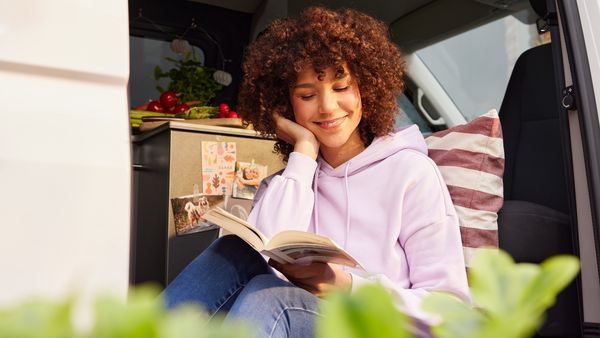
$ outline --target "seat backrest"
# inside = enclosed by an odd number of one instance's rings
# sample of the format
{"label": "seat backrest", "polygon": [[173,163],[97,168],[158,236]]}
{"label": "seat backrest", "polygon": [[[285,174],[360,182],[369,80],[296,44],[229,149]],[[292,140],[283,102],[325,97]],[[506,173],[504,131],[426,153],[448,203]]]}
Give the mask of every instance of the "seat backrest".
{"label": "seat backrest", "polygon": [[545,44],[526,51],[519,57],[513,70],[499,114],[503,130],[505,153],[504,200],[518,200],[536,203],[568,214],[568,199],[559,125],[558,91],[556,87],[551,44]]}
{"label": "seat backrest", "polygon": [[[565,169],[564,150],[561,144],[559,93],[554,72],[552,47],[549,43],[528,50],[519,57],[513,70],[499,114],[504,136],[505,164],[504,181],[504,205],[499,214],[498,222],[500,247],[512,255],[517,262],[529,262],[538,263],[551,256],[559,254],[573,254],[572,231],[569,216],[569,199]],[[554,306],[547,311],[545,324],[537,333],[536,337],[578,336],[580,319],[578,315],[579,301],[576,284],[573,283],[559,295]]]}

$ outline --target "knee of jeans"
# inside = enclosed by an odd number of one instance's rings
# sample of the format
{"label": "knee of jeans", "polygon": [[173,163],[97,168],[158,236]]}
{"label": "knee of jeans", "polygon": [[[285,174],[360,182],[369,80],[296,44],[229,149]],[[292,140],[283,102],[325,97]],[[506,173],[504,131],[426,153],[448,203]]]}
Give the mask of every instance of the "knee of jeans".
{"label": "knee of jeans", "polygon": [[[250,280],[239,295],[228,314],[228,318],[242,318],[254,322],[264,334],[259,336],[272,336],[274,327],[289,327],[291,325],[298,329],[297,325],[304,327],[311,328],[310,324],[318,314],[318,301],[317,297],[304,290],[289,283],[273,275],[258,275]],[[304,324],[298,324],[300,319]]]}
{"label": "knee of jeans", "polygon": [[268,289],[275,287],[293,287],[292,284],[280,278],[273,274],[261,274],[254,277],[249,281],[245,287],[246,292],[255,292]]}
{"label": "knee of jeans", "polygon": [[282,300],[281,295],[282,292],[280,287],[286,287],[286,282],[273,275],[263,274],[262,275],[258,275],[249,280],[236,301],[238,307],[245,308],[254,308],[256,304],[261,304],[265,305],[273,303],[272,300]]}
{"label": "knee of jeans", "polygon": [[249,281],[242,291],[238,299],[241,305],[245,305],[251,308],[253,304],[260,304],[263,306],[271,305],[276,307],[287,306],[313,306],[317,301],[315,296],[300,288],[271,274],[264,274],[256,276]]}
{"label": "knee of jeans", "polygon": [[228,235],[217,238],[210,246],[212,248],[220,248],[224,247],[228,248],[233,247],[231,246],[236,247],[242,244],[243,243],[245,243],[242,239],[237,236],[233,235]]}
{"label": "knee of jeans", "polygon": [[233,253],[237,255],[243,254],[245,252],[256,252],[248,244],[237,236],[233,235],[226,235],[215,240],[207,249],[207,251],[210,251],[225,255]]}

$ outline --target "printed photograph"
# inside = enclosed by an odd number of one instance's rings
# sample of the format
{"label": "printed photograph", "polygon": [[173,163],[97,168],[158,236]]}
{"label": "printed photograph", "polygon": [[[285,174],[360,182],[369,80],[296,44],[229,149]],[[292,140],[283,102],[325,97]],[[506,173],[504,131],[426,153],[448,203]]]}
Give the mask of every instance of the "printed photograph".
{"label": "printed photograph", "polygon": [[266,178],[267,172],[267,166],[254,163],[244,162],[237,162],[236,169],[236,176],[233,185],[233,192],[232,196],[235,198],[246,199],[253,199],[262,179]]}
{"label": "printed photograph", "polygon": [[235,175],[236,151],[236,142],[224,142],[202,141],[202,191],[204,195],[232,195],[232,186]]}
{"label": "printed photograph", "polygon": [[218,227],[203,220],[203,215],[211,208],[218,206],[222,207],[223,203],[223,196],[199,195],[190,195],[170,199],[173,212],[176,233],[178,236],[191,234],[198,232],[211,230]]}

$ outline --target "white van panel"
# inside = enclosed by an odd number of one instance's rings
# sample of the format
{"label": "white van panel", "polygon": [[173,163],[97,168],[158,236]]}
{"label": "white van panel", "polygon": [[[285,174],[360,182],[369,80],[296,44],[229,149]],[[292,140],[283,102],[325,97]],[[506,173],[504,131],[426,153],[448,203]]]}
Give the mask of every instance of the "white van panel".
{"label": "white van panel", "polygon": [[[600,323],[600,293],[597,256],[595,250],[595,241],[593,223],[591,218],[588,186],[584,164],[584,148],[580,137],[572,137],[572,143],[575,181],[577,193],[577,209],[580,253],[583,301],[583,316],[584,322],[595,323]],[[585,0],[577,2],[589,63],[597,109],[600,113],[600,24],[597,19],[600,15],[600,1]],[[572,111],[570,115],[571,135],[581,135],[579,120]],[[581,193],[584,197],[580,198]]]}
{"label": "white van panel", "polygon": [[131,188],[130,138],[128,120],[127,82],[129,75],[128,18],[127,2],[115,0],[104,1],[74,0],[46,1],[40,0],[0,1],[0,46],[0,72],[1,121],[0,126],[0,273],[2,277],[0,304],[11,302],[30,296],[60,297],[66,294],[79,294],[86,298],[102,290],[124,295],[128,286]]}

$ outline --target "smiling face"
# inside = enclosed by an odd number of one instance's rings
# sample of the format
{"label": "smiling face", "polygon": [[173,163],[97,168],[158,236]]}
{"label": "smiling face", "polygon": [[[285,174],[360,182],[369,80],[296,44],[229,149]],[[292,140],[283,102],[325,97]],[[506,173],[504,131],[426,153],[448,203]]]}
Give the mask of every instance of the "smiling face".
{"label": "smiling face", "polygon": [[249,167],[245,167],[243,171],[244,171],[244,175],[243,175],[245,179],[255,179],[259,178],[259,174],[257,169],[255,168]]}
{"label": "smiling face", "polygon": [[318,73],[310,66],[305,67],[298,75],[296,82],[290,88],[290,99],[296,122],[312,132],[320,143],[320,151],[325,160],[334,167],[348,160],[362,151],[365,147],[358,130],[358,126],[362,116],[362,107],[360,93],[357,83],[350,73],[346,65],[336,68],[330,67]]}

